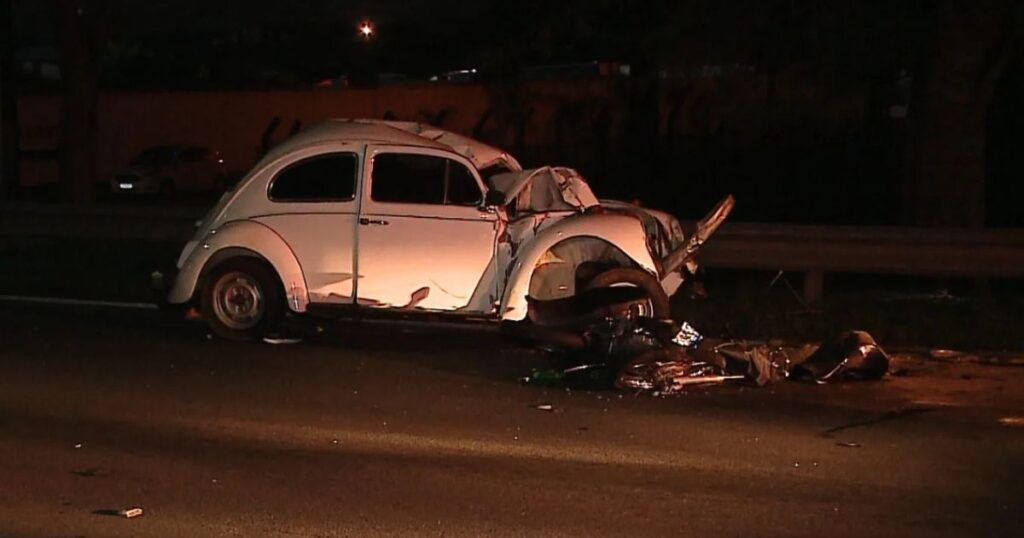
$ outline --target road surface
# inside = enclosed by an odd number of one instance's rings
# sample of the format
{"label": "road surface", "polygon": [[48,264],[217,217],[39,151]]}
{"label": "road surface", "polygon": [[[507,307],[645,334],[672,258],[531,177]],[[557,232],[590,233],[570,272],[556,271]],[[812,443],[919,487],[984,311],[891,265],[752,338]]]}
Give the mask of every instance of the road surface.
{"label": "road surface", "polygon": [[[1024,426],[1014,425],[1024,413],[1024,368],[940,364],[906,359],[896,364],[906,375],[875,382],[819,386],[788,382],[764,389],[720,387],[665,399],[597,391],[574,391],[519,385],[516,378],[545,363],[542,354],[503,343],[495,333],[406,328],[390,325],[329,325],[321,336],[297,345],[239,344],[208,339],[202,327],[174,322],[149,311],[0,305],[0,536],[319,536],[432,535],[465,536],[1021,536],[1024,523]],[[141,506],[144,515],[128,520],[115,512]],[[551,413],[534,408],[551,403]]]}

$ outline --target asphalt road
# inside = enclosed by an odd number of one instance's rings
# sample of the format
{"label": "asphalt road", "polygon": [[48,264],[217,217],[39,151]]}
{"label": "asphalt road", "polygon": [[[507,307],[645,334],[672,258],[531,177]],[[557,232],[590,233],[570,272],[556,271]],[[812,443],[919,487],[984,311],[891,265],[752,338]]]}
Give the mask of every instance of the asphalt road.
{"label": "asphalt road", "polygon": [[[504,343],[493,333],[403,329],[395,326],[331,325],[322,336],[298,345],[238,344],[207,339],[203,329],[161,319],[154,312],[0,306],[0,536],[370,536],[374,535],[619,536],[1020,536],[1024,527],[1024,429],[1008,418],[1024,414],[1024,368],[942,364],[904,359],[896,364],[907,375],[876,382],[818,386],[788,382],[767,389],[720,387],[666,399],[519,385],[516,378],[545,363],[543,355]],[[145,514],[129,520],[110,513],[137,505]],[[533,408],[542,402],[555,406],[552,413]]]}

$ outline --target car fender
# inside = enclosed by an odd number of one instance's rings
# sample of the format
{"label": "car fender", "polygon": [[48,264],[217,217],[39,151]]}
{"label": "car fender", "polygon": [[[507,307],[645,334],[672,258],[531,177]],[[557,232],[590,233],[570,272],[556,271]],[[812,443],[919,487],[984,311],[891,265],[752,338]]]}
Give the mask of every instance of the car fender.
{"label": "car fender", "polygon": [[509,273],[498,315],[503,321],[521,321],[527,317],[527,298],[534,269],[544,254],[558,243],[576,237],[591,237],[607,242],[622,251],[640,268],[658,278],[658,267],[647,248],[643,226],[639,219],[628,215],[595,213],[570,217],[542,230],[530,241],[520,246]]}
{"label": "car fender", "polygon": [[205,273],[224,260],[236,256],[249,256],[261,258],[272,266],[284,286],[288,307],[295,312],[305,312],[309,302],[308,291],[301,267],[294,253],[284,240],[268,226],[254,221],[246,220],[228,222],[210,232],[196,243],[188,254],[179,262],[179,271],[168,297],[168,303],[180,304],[190,301],[196,292]]}

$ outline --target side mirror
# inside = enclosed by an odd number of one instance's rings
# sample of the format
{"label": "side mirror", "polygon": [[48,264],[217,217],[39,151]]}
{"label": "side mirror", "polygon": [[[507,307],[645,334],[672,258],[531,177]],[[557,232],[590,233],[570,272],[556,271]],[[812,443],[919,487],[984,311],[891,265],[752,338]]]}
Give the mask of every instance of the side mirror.
{"label": "side mirror", "polygon": [[484,201],[484,205],[487,207],[503,206],[505,203],[505,194],[498,190],[494,189],[490,189],[486,193]]}

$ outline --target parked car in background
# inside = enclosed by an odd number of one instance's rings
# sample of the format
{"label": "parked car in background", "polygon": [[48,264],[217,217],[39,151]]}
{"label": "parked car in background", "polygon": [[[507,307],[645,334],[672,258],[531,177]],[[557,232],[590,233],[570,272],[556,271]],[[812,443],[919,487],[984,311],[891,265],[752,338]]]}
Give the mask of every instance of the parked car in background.
{"label": "parked car in background", "polygon": [[693,254],[733,208],[730,196],[687,239],[675,217],[622,202],[598,201],[581,175],[570,168],[548,166],[524,170],[510,154],[467,137],[418,123],[371,120],[334,120],[306,129],[271,150],[233,190],[223,195],[181,252],[168,303],[197,305],[215,334],[230,339],[252,339],[271,334],[286,313],[374,312],[510,322],[538,321],[538,306],[574,298],[578,292],[630,287],[636,315],[665,320],[670,315],[668,298],[696,268]]}
{"label": "parked car in background", "polygon": [[221,152],[202,146],[180,145],[160,145],[147,148],[134,158],[127,167],[115,175],[110,184],[111,193],[118,195],[134,195],[167,196],[179,193],[222,192],[229,188],[229,176]]}

